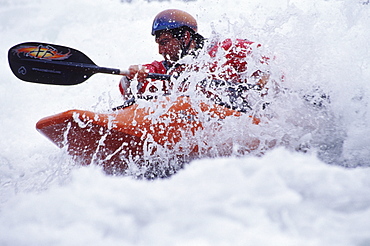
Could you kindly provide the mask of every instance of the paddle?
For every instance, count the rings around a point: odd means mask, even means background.
[[[113,68],[101,67],[97,66],[91,59],[81,52],[75,49],[63,46],[52,44],[33,42],[27,42],[16,45],[9,49],[8,56],[9,66],[16,77],[24,81],[44,84],[63,85],[76,85],[85,81],[94,74],[101,73],[123,75],[128,75],[128,71]],[[163,80],[170,80],[170,75],[150,73],[147,78]]]

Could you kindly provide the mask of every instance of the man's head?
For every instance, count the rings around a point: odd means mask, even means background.
[[[183,11],[174,9],[170,9],[161,12],[156,16],[153,22],[152,31],[152,35],[154,35],[159,48],[159,52],[166,60],[175,61],[179,60],[180,58],[189,53],[190,50],[198,49],[202,46],[203,42],[203,37],[197,33],[197,23],[195,19],[189,14]]]

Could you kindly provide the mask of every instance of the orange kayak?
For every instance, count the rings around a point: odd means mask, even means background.
[[[201,157],[207,157],[207,152],[213,147],[204,142],[208,139],[217,137],[217,131],[220,127],[217,122],[229,117],[239,117],[242,113],[214,104],[210,105],[202,102],[194,104],[189,97],[183,96],[173,99],[169,97],[156,101],[137,103],[122,109],[109,113],[97,113],[81,110],[71,110],[44,118],[37,122],[36,129],[61,148],[65,148],[70,156],[83,165],[94,163],[101,165],[107,173],[113,174],[124,173],[132,162],[141,165],[148,165],[147,160],[161,152],[162,156],[177,155],[189,161]],[[211,120],[217,124],[204,135],[205,126]],[[250,121],[254,124],[259,124],[259,120],[254,118]]]

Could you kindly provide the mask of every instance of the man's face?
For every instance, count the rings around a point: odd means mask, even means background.
[[[166,60],[174,61],[178,61],[180,59],[181,49],[182,51],[181,45],[181,41],[176,38],[174,38],[170,32],[164,32],[160,34],[158,38],[156,38],[156,43],[158,44],[159,52],[165,59]]]

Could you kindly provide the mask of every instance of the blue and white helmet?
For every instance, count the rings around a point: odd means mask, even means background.
[[[194,17],[184,11],[175,9],[169,9],[161,12],[155,17],[153,22],[151,35],[155,35],[157,31],[174,29],[182,27],[187,27],[194,31],[196,34],[197,30],[197,23]]]

